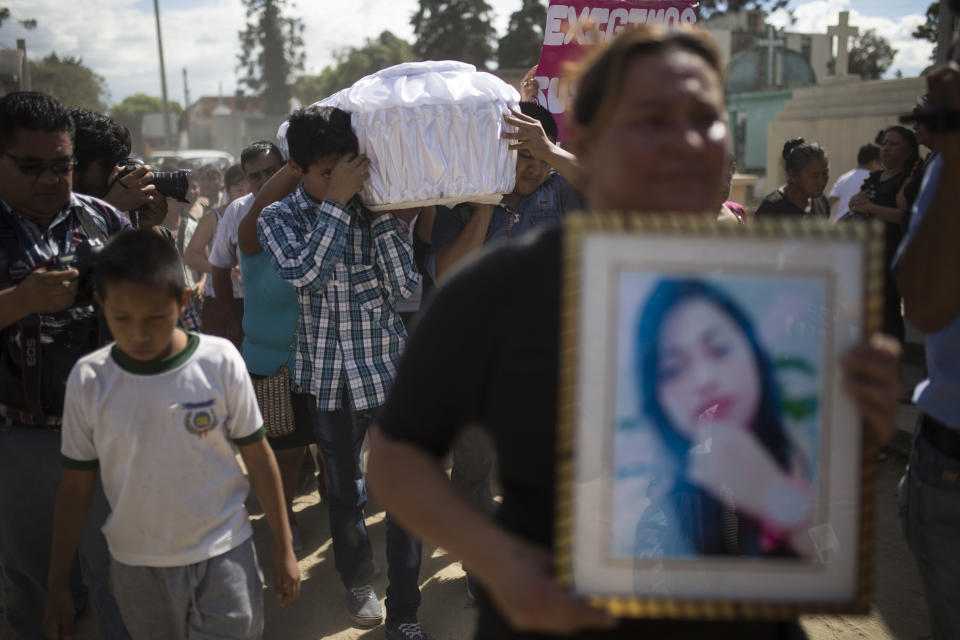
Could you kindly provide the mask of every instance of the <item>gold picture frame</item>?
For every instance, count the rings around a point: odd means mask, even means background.
[[[837,359],[842,351],[880,329],[883,303],[883,232],[881,224],[858,223],[833,225],[825,221],[763,220],[731,226],[698,216],[600,213],[569,216],[565,225],[562,276],[555,541],[555,567],[558,581],[618,618],[789,619],[804,613],[864,613],[868,610],[873,572],[874,444],[862,429],[841,427],[860,424],[851,400],[842,391]],[[748,374],[717,379],[736,380],[719,402],[698,406],[687,401],[690,377],[700,359],[727,358],[727,351],[702,349],[682,333],[704,313],[675,316],[659,307],[707,291],[716,293],[709,304],[743,308],[738,344],[753,346]],[[757,469],[758,477],[776,478],[766,458],[771,457],[788,480],[736,495],[736,483],[709,484],[702,459],[716,454],[724,441],[748,443],[749,437],[722,430],[743,407],[750,407],[748,424],[760,425],[757,411],[775,409],[780,436],[765,435],[761,446],[741,446],[738,451],[763,450],[740,469]],[[650,369],[649,362],[661,362],[661,351],[682,364]],[[791,483],[806,500],[800,504],[783,494]],[[693,416],[705,406],[696,421],[679,419],[675,429],[669,416]],[[804,390],[794,399],[788,379]],[[668,340],[691,345],[689,354]],[[675,440],[691,447],[676,454]],[[748,434],[761,441],[759,426]],[[650,341],[650,326],[661,327]]]

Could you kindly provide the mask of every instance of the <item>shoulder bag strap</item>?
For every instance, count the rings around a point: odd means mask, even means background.
[[[81,206],[77,212],[77,216],[83,228],[89,239],[106,240],[106,236],[100,228],[94,221],[89,211],[87,211],[85,207]]]

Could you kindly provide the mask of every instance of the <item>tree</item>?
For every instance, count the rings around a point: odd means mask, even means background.
[[[420,0],[419,8],[410,19],[417,39],[414,45],[414,52],[420,59],[429,60],[453,59],[473,64],[479,69],[485,69],[493,54],[492,40],[496,34],[491,22],[492,14],[491,6],[483,0]]]
[[[699,11],[700,17],[705,19],[717,14],[729,13],[752,10],[762,10],[768,13],[781,9],[787,8],[790,0],[701,0],[699,4]]]
[[[105,102],[108,96],[108,90],[104,78],[83,64],[81,58],[71,57],[59,58],[55,52],[38,61],[29,61],[33,90],[54,96],[66,105],[84,107],[101,112],[106,110]]]
[[[849,72],[871,80],[880,78],[892,64],[897,52],[891,45],[889,41],[877,34],[875,29],[869,29],[854,38],[852,47],[849,54]]]
[[[301,102],[308,104],[328,96],[353,84],[356,80],[387,67],[404,62],[416,60],[412,45],[389,31],[384,31],[375,39],[367,39],[362,47],[350,47],[334,52],[335,65],[324,68],[319,75],[304,75],[299,77],[293,87],[294,94]]]
[[[538,62],[543,41],[543,31],[546,21],[546,8],[540,0],[522,0],[522,5],[519,10],[511,14],[507,33],[498,41],[497,54],[498,68],[528,68]]]
[[[144,115],[151,113],[163,113],[162,98],[139,93],[127,97],[110,110],[109,116],[130,130],[133,150],[143,151],[141,126]],[[183,109],[177,101],[168,101],[168,107],[171,114],[175,115],[178,120],[182,115]]]
[[[926,11],[926,22],[920,25],[912,32],[912,36],[917,39],[928,41],[935,44],[938,44],[939,13],[940,9],[939,2],[933,2],[928,7]],[[936,49],[931,52],[930,58],[933,62],[936,58]]]
[[[25,29],[30,30],[36,28],[37,24],[36,19],[24,19],[16,21]],[[5,22],[10,19],[12,15],[8,7],[0,7],[0,27]]]
[[[304,57],[302,36],[304,27],[300,19],[283,15],[286,8],[293,5],[286,0],[243,0],[246,10],[246,28],[239,33],[240,45],[237,70],[242,73],[239,83],[264,98],[269,114],[285,114],[289,112],[289,102],[291,95],[291,82],[294,73],[303,69]]]

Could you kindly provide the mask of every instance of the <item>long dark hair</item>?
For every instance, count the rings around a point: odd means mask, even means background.
[[[693,443],[672,424],[660,403],[657,391],[659,379],[659,339],[662,327],[669,314],[683,303],[696,299],[702,299],[714,305],[729,317],[744,335],[752,351],[761,383],[761,400],[751,431],[782,470],[789,471],[792,449],[782,424],[780,393],[771,359],[760,344],[752,323],[743,311],[730,297],[714,286],[696,279],[667,279],[658,283],[646,302],[637,327],[636,341],[637,349],[636,367],[639,377],[642,408],[679,468],[684,469],[686,457]],[[700,553],[759,555],[759,526],[755,522],[734,515],[735,541],[731,542],[729,508],[710,494],[686,482],[681,471],[670,496],[686,534]]]

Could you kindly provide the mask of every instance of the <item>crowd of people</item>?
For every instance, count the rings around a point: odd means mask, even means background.
[[[272,583],[282,606],[299,596],[297,554],[304,542],[292,505],[309,445],[314,444],[348,618],[361,627],[385,624],[387,640],[427,639],[418,617],[421,540],[446,549],[465,564],[470,592],[480,606],[476,638],[804,638],[798,622],[617,620],[567,591],[552,579],[562,219],[573,210],[664,211],[714,216],[723,223],[752,224],[749,209],[728,200],[734,168],[728,147],[721,58],[709,37],[694,29],[639,27],[596,49],[578,68],[563,148],[551,112],[530,101],[504,116],[504,137],[518,154],[515,188],[498,203],[373,212],[358,197],[371,172],[347,112],[314,105],[292,113],[286,133],[289,158],[272,142],[253,140],[225,173],[210,165],[194,170],[183,202],[158,192],[149,166],[120,171],[130,153],[130,133],[104,115],[63,106],[42,93],[16,93],[0,98],[0,563],[6,620],[24,638],[70,638],[74,615],[90,598],[104,638],[257,638],[264,632],[261,576],[244,502],[252,485],[272,531]],[[754,215],[830,219],[846,225],[874,216],[886,224],[890,264],[884,334],[869,336],[840,360],[847,391],[874,437],[883,443],[895,432],[904,303],[908,319],[933,336],[927,345],[932,380],[918,393],[928,443],[915,449],[909,472],[923,478],[959,466],[956,341],[960,294],[949,239],[955,238],[956,136],[891,126],[876,146],[864,145],[855,171],[843,176],[827,199],[827,152],[802,138],[783,145],[787,183],[765,198]],[[928,483],[910,484],[908,536],[924,575],[937,639],[960,627],[956,571],[949,570],[949,545],[925,525],[931,513],[916,514]],[[745,525],[735,553],[808,555],[805,521],[778,522],[778,538],[771,542],[761,514]],[[295,425],[287,434],[267,438],[253,384],[287,370]],[[366,478],[387,510],[385,613],[371,582],[378,571],[365,523]],[[720,294],[697,282],[675,282],[660,318],[704,308],[738,318]],[[794,458],[769,407],[750,417],[774,474],[790,474]],[[956,68],[932,78],[930,102],[960,109]],[[670,397],[653,394],[648,405],[664,404],[661,437],[668,441],[685,430],[682,422],[668,420]],[[718,508],[718,500],[700,487],[684,485],[692,509]],[[81,260],[56,268],[56,257],[83,253],[91,245],[99,252],[94,269]],[[742,483],[744,474],[720,464],[718,482]],[[495,459],[503,502],[497,506],[490,491]],[[420,290],[430,301],[421,312],[408,305]],[[776,387],[769,368],[755,374],[765,387]],[[918,140],[939,155],[919,161]],[[957,494],[944,475],[931,485]],[[698,546],[719,545],[701,530]],[[452,450],[450,478],[441,463]],[[652,333],[669,339],[660,323]]]

